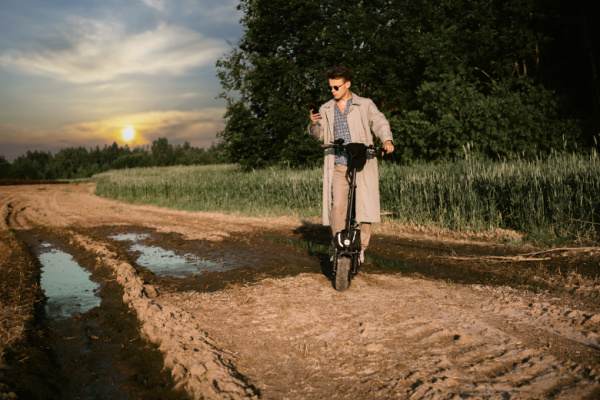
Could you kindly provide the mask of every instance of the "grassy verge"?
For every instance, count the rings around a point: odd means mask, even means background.
[[[387,218],[409,226],[422,226],[462,232],[485,232],[501,229],[518,231],[539,242],[598,242],[600,231],[600,161],[595,155],[589,156],[561,154],[533,161],[515,160],[500,162],[483,161],[468,156],[463,160],[451,163],[402,166],[384,162],[380,163],[381,206]],[[153,168],[112,171],[95,176],[97,195],[132,203],[151,204],[184,210],[236,212],[252,216],[269,216],[291,215],[302,217],[319,217],[321,210],[321,168],[302,170],[278,168],[244,172],[232,165]]]

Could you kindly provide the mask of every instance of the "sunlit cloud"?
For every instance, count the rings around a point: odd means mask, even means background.
[[[0,65],[14,68],[21,72],[52,77],[77,83],[104,82],[123,75],[140,74],[155,75],[159,74],[179,75],[193,68],[210,65],[227,50],[224,41],[208,38],[198,32],[182,27],[161,23],[155,29],[130,35],[122,24],[78,19],[72,22],[72,31],[61,45],[54,48],[21,51],[17,50],[10,51],[0,56]]]
[[[0,124],[0,130],[2,134],[0,141],[0,148],[8,148],[8,144],[16,149],[28,148],[35,151],[34,142],[43,140],[46,147],[54,149],[69,147],[82,147],[91,148],[97,146],[102,147],[116,142],[120,147],[126,144],[121,134],[122,130],[128,126],[134,127],[136,133],[135,138],[127,144],[132,147],[149,145],[160,137],[166,137],[171,144],[180,144],[187,141],[194,147],[208,147],[216,141],[216,133],[224,129],[225,123],[223,116],[225,112],[225,108],[208,108],[194,111],[157,111],[118,116],[104,120],[77,123],[50,130],[31,130],[12,124]],[[6,154],[13,159],[15,155]]]
[[[115,117],[100,121],[78,123],[61,128],[63,137],[72,139],[76,142],[81,142],[81,136],[100,138],[104,143],[121,142],[121,130],[127,126],[132,126],[136,132],[136,137],[130,145],[143,145],[150,144],[159,137],[165,137],[172,143],[180,143],[187,141],[196,146],[203,147],[212,143],[215,139],[217,132],[223,129],[225,125],[223,117],[226,109],[220,108],[211,108],[193,111],[159,111],[140,113]]]

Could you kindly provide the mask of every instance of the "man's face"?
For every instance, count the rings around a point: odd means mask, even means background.
[[[335,100],[339,100],[345,96],[348,92],[350,86],[350,82],[346,82],[342,79],[329,79],[329,86]],[[339,88],[336,91],[335,87]]]

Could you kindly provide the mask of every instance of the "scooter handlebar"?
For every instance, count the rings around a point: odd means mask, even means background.
[[[333,148],[336,149],[344,149],[347,145],[343,143],[338,143],[332,142],[328,144],[319,144],[320,148],[324,150]],[[370,145],[366,148],[377,153],[381,152],[385,154],[388,152],[382,147],[379,147],[374,145]]]

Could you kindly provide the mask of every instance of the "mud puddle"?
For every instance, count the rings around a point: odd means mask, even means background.
[[[302,249],[272,240],[268,234],[250,236],[233,234],[221,240],[189,240],[179,234],[158,232],[153,229],[136,226],[121,226],[117,227],[104,227],[82,230],[82,234],[100,241],[110,240],[116,253],[123,255],[136,269],[138,273],[145,281],[157,286],[177,291],[195,290],[200,291],[214,291],[271,277],[293,276],[301,273],[321,271],[320,260]]]
[[[99,284],[91,280],[91,273],[74,261],[71,255],[54,247],[50,243],[42,242],[39,247],[38,258],[42,266],[41,270],[40,285],[46,296],[46,316],[50,319],[68,318],[87,311],[100,305],[101,299],[94,294],[101,288]]]
[[[31,338],[37,351],[24,355],[20,367],[25,372],[17,380],[19,388],[16,392],[19,398],[62,399],[130,399],[134,398],[163,399],[186,398],[185,394],[173,390],[174,383],[168,373],[164,371],[162,354],[153,346],[140,337],[137,318],[122,301],[123,292],[108,270],[95,264],[95,260],[76,248],[68,246],[66,242],[45,232],[29,232],[21,237],[38,263],[41,270],[40,285],[45,294],[37,319],[36,337]]]
[[[220,263],[201,258],[194,254],[189,253],[179,254],[172,250],[165,249],[160,246],[145,244],[145,240],[150,238],[149,234],[124,233],[110,236],[107,238],[119,241],[129,243],[129,254],[137,254],[136,263],[141,266],[162,277],[180,278],[184,278],[206,272],[220,272],[236,268],[236,266],[223,262]]]

